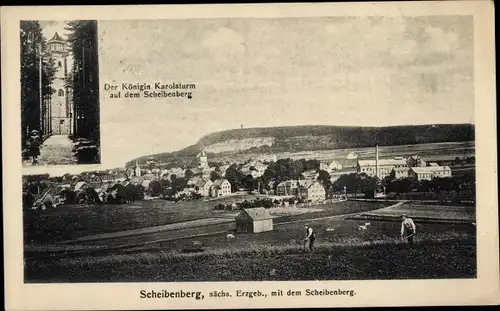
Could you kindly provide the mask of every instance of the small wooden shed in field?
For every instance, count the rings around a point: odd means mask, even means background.
[[[265,208],[261,207],[257,208],[253,208],[243,209],[238,215],[235,219],[236,223],[236,228],[237,232],[242,233],[256,233],[269,231],[273,231],[273,218]]]

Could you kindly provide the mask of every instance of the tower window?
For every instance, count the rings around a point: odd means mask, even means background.
[[[59,67],[63,66],[62,65],[61,61],[59,61],[58,64]]]
[[[58,96],[64,96],[64,91],[61,89],[59,89],[58,92]]]

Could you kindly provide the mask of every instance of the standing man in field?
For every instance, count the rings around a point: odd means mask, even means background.
[[[412,247],[414,246],[414,237],[416,233],[416,226],[412,219],[403,214],[401,217],[402,224],[401,227],[401,237],[403,241],[407,240],[411,248]]]
[[[306,238],[304,239],[304,243],[305,245],[308,244],[308,248],[309,252],[312,252],[315,240],[316,239],[315,234],[312,228],[307,225],[305,225],[306,231]]]

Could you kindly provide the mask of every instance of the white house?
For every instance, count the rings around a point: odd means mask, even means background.
[[[231,194],[231,186],[230,182],[226,179],[218,179],[213,182],[211,186],[211,196],[213,197],[217,197],[226,196]]]
[[[346,159],[353,160],[353,159],[357,159],[358,157],[358,155],[354,152],[350,152],[346,157]]]
[[[402,158],[398,159],[391,158],[393,159],[389,159],[369,160],[358,160],[357,171],[359,173],[365,173],[369,176],[374,177],[372,176],[377,176],[381,179],[391,174],[392,171],[396,168],[409,168],[406,160]],[[377,172],[377,165],[378,167],[378,175]]]
[[[332,162],[328,163],[321,162],[320,165],[320,169],[326,171],[330,173],[330,172],[342,169],[342,164],[338,162],[340,161],[333,160]]]
[[[299,195],[304,197],[309,201],[313,202],[317,202],[324,201],[326,198],[326,193],[325,189],[321,183],[317,181],[309,181],[303,185],[299,186]]]
[[[417,180],[430,180],[434,178],[439,178],[450,177],[452,176],[450,167],[446,166],[428,166],[424,167],[414,167],[410,168],[409,173],[409,177],[414,178]]]
[[[213,184],[211,180],[209,179],[204,179],[200,180],[196,183],[197,193],[205,197],[210,196],[210,190]]]
[[[409,177],[409,168],[405,167],[398,167],[393,169],[394,175],[396,179],[405,178]]]

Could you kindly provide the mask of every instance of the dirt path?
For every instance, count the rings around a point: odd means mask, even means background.
[[[52,135],[44,141],[40,149],[40,155],[38,158],[37,165],[61,165],[76,164],[77,160],[73,154],[73,143],[68,136],[62,135]],[[30,161],[25,161],[24,165],[32,166]]]
[[[109,239],[125,237],[142,235],[159,233],[159,232],[183,229],[198,227],[203,226],[233,222],[233,219],[213,218],[206,218],[208,219],[203,219],[170,224],[161,226],[148,227],[144,228],[129,230],[86,236],[60,242],[61,244],[78,243],[76,242],[91,241]]]

